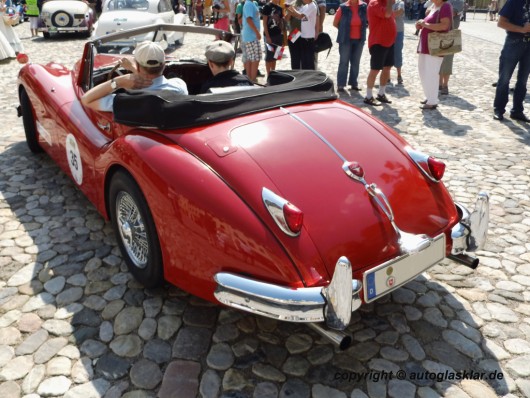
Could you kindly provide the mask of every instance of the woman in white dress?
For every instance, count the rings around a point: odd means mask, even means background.
[[[3,18],[5,14],[6,9],[5,0],[0,0],[0,33],[2,34],[0,40],[0,46],[2,47],[0,50],[0,58],[3,59],[7,58],[1,56],[5,53],[8,54],[10,57],[14,50],[15,53],[23,52],[23,47],[21,42],[17,35],[12,26],[6,24]],[[7,42],[7,48],[5,43]],[[16,57],[14,55],[11,57]]]

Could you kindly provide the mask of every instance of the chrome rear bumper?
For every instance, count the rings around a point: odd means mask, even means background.
[[[263,282],[230,273],[219,273],[214,276],[218,286],[214,294],[217,300],[225,305],[256,314],[280,320],[294,322],[308,322],[312,323],[325,321],[328,327],[338,330],[343,330],[349,325],[352,312],[359,308],[362,302],[359,293],[362,287],[361,281],[352,279],[352,271],[350,261],[345,257],[341,257],[336,264],[335,271],[330,284],[325,287],[318,287],[293,289]]]

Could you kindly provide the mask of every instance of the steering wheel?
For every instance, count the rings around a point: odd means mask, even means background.
[[[119,68],[121,65],[122,64],[118,63],[111,69],[112,70],[108,73],[107,80],[111,80],[113,78],[114,74],[116,74],[120,76],[123,75],[122,71],[119,70]]]

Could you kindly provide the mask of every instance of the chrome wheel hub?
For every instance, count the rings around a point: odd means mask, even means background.
[[[128,255],[135,266],[142,269],[147,266],[149,250],[146,227],[140,213],[137,205],[133,198],[127,193],[122,191],[118,195],[116,201],[116,215],[118,228],[121,240]]]

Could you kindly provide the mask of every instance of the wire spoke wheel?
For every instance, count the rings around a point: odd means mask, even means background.
[[[112,178],[109,189],[109,204],[110,216],[114,231],[116,235],[120,249],[129,270],[140,283],[149,288],[162,285],[164,279],[161,249],[156,227],[146,199],[136,181],[128,173],[118,170]]]
[[[116,203],[116,210],[120,235],[122,239],[126,250],[135,266],[142,269],[146,267],[149,253],[149,247],[147,237],[146,228],[141,216],[138,208],[132,197],[126,192],[119,192]]]

